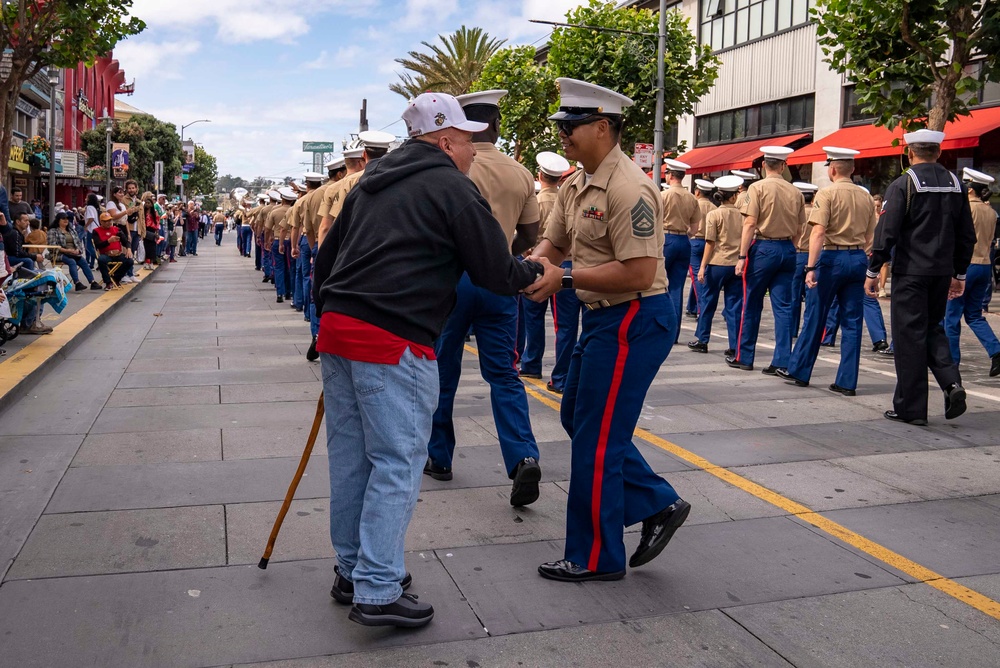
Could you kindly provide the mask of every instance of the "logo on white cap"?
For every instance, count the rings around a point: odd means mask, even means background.
[[[460,103],[456,98],[448,94],[433,92],[426,92],[411,101],[401,118],[406,122],[409,137],[414,137],[423,135],[453,127],[459,130],[474,133],[481,132],[489,128],[488,124],[471,121],[467,119]]]

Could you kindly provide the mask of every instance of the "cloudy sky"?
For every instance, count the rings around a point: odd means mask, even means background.
[[[404,126],[398,120],[406,100],[387,90],[401,69],[393,60],[463,25],[484,27],[493,37],[507,38],[509,44],[544,44],[549,28],[529,23],[528,19],[562,20],[567,9],[583,3],[579,0],[134,0],[133,10],[148,26],[144,33],[119,44],[115,51],[129,80],[135,79],[136,94],[120,99],[167,122],[182,125],[201,118],[212,122],[193,125],[185,133],[217,157],[220,175],[229,173],[247,178],[296,176],[307,170],[312,155],[302,153],[302,141],[340,141],[357,130],[361,100],[367,98],[370,127],[400,134]]]

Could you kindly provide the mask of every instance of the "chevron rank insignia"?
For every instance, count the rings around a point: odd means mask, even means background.
[[[655,228],[654,212],[652,207],[647,201],[640,197],[631,211],[631,217],[633,236],[640,238],[649,238],[654,236]]]

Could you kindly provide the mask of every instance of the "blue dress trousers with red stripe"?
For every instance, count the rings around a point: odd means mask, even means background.
[[[579,333],[581,316],[584,309],[582,302],[577,297],[575,289],[563,289],[551,297],[556,341],[555,345],[556,359],[551,375],[551,380],[553,387],[561,392],[564,388],[573,352],[576,346]],[[572,261],[564,261],[561,265],[563,269],[572,268]]]
[[[691,243],[687,234],[668,233],[664,234],[664,261],[667,280],[667,288],[673,308],[676,312],[676,322],[680,322],[683,303],[683,289],[688,276],[691,258]],[[679,338],[679,326],[674,335]]]
[[[674,305],[665,293],[583,313],[582,334],[572,356],[561,407],[561,422],[572,440],[571,473],[568,502],[565,559],[596,572],[619,572],[626,568],[624,527],[636,524],[676,502],[679,497],[671,485],[652,470],[632,440],[648,389],[676,339],[678,326]]]
[[[793,338],[799,335],[803,306],[803,301],[805,294],[805,268],[808,263],[808,252],[797,251],[796,256],[796,266],[792,284],[792,316],[793,322],[792,326]]]
[[[691,280],[691,285],[685,311],[689,313],[699,313],[700,305],[704,298],[703,296],[704,286],[697,281],[697,276],[700,270],[706,242],[704,238],[694,238],[690,240],[690,261],[689,276]]]
[[[771,364],[779,368],[786,368],[791,351],[792,325],[792,284],[796,260],[796,248],[790,240],[777,240],[757,239],[750,247],[743,274],[744,294],[737,359],[742,364],[753,365],[762,312],[765,293],[769,294],[775,325],[775,349]]]

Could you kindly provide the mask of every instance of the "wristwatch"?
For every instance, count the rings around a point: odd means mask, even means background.
[[[572,268],[565,268],[561,283],[561,289],[573,289],[574,287],[572,272]]]
[[[818,268],[815,266],[806,266],[804,269],[805,273],[808,273],[816,270]]]

